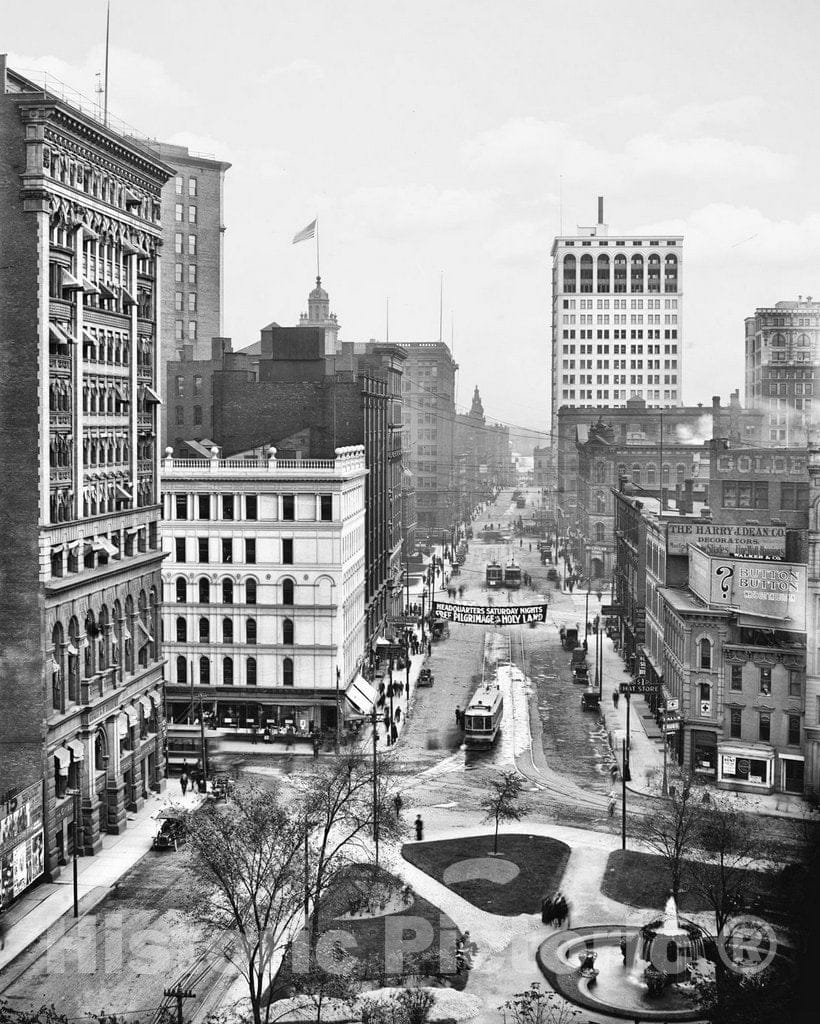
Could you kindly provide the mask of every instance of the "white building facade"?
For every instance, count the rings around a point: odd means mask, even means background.
[[[191,723],[200,716],[224,737],[244,737],[255,732],[306,736],[336,730],[337,706],[344,717],[345,692],[361,665],[365,647],[365,463],[363,446],[336,449],[336,459],[280,460],[272,447],[265,458],[219,458],[215,448],[210,459],[174,459],[167,448],[163,471],[164,622],[168,663],[167,706],[169,723]]]
[[[559,407],[623,407],[630,398],[643,398],[648,406],[669,407],[682,405],[683,308],[682,295],[682,236],[658,235],[610,235],[603,219],[603,199],[599,197],[598,223],[590,227],[578,227],[576,235],[556,236],[551,252],[553,262],[552,299],[551,403],[554,435]]]

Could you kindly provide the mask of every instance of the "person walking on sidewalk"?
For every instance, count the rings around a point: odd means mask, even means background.
[[[418,813],[414,823],[416,836],[416,841],[422,841],[423,837],[424,824],[421,815]]]
[[[432,645],[430,641],[428,641],[427,644],[427,654],[428,658],[431,657],[432,653]]]
[[[619,705],[619,692],[617,688],[612,691],[612,698],[614,707],[617,709]]]
[[[608,814],[609,818],[613,818],[616,804],[616,798],[614,792],[615,791],[611,791],[608,798]]]
[[[186,772],[184,770],[180,778],[180,785],[183,797],[185,797],[188,788],[189,782],[189,778]]]

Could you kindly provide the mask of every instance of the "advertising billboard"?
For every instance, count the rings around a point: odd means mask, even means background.
[[[689,588],[712,607],[722,607],[769,622],[772,628],[802,632],[806,629],[807,570],[805,564],[778,562],[762,559],[740,559],[710,555],[698,548],[690,548],[690,565]]]
[[[682,523],[669,523],[667,530],[667,551],[669,555],[686,555],[688,545],[695,544],[711,554],[758,558],[781,558],[785,554],[786,530],[784,526],[736,525],[721,525],[705,522],[694,521]]]
[[[433,605],[433,616],[452,622],[497,626],[514,625],[535,622],[545,622],[547,617],[548,604],[494,606],[470,605],[436,600]]]
[[[44,847],[43,824],[42,784],[37,783],[16,795],[0,807],[0,906],[5,906],[40,876],[44,870]]]

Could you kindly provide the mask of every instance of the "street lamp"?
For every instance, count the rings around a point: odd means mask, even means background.
[[[66,795],[70,795],[73,799],[72,841],[73,849],[73,916],[78,919],[79,913],[78,880],[78,858],[79,836],[79,817],[81,813],[81,807],[80,802],[81,792],[80,788],[66,789]]]

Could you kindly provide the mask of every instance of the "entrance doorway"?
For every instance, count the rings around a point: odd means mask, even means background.
[[[786,759],[782,761],[782,788],[784,792],[800,794],[804,793],[804,762],[801,760]]]

